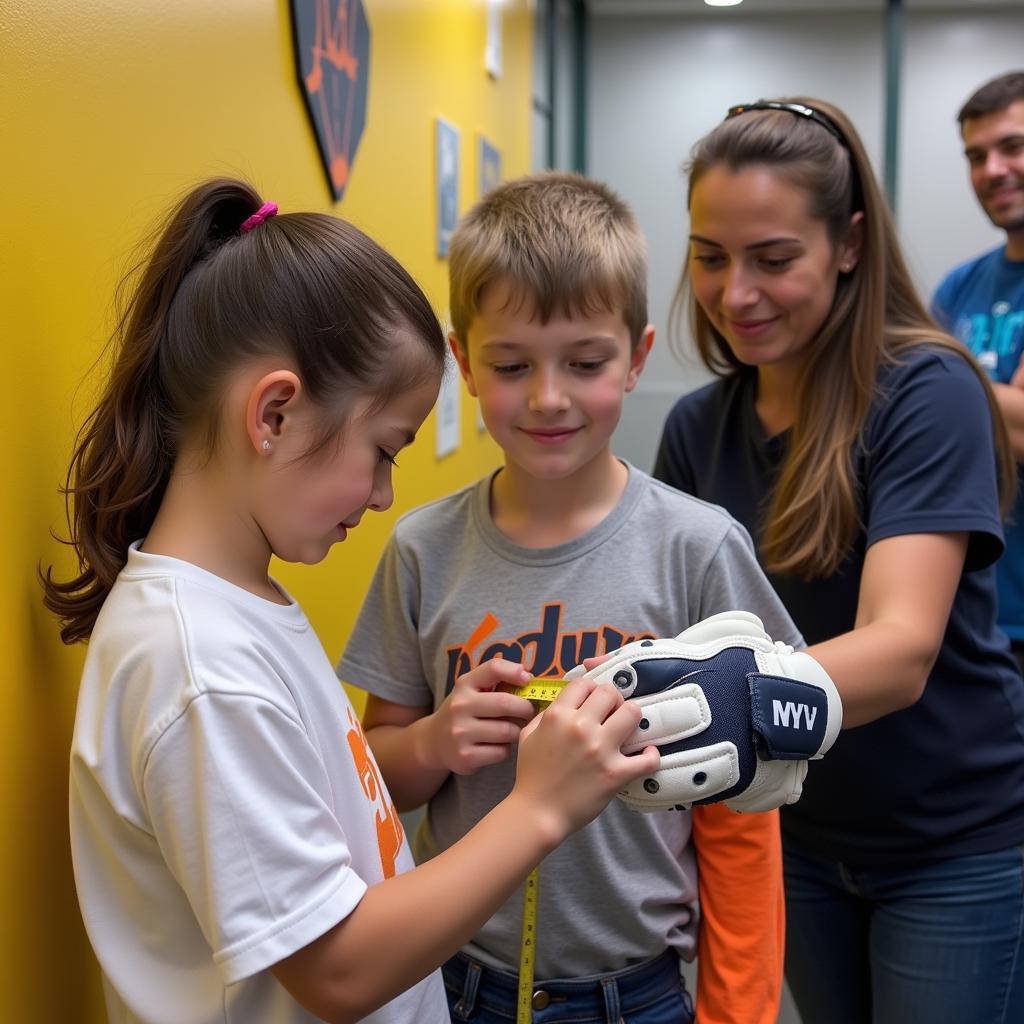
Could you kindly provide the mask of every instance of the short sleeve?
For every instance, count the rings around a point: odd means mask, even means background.
[[[404,559],[398,538],[393,535],[381,557],[354,628],[337,668],[338,678],[383,698],[405,706],[418,707],[431,705],[433,698],[422,659],[418,629],[420,605],[420,584],[418,571]]]
[[[706,572],[700,600],[699,618],[703,619],[722,611],[741,610],[752,612],[760,618],[772,639],[784,642],[796,647],[804,647],[803,638],[757,561],[750,536],[740,524],[733,523],[723,539]]]
[[[892,383],[881,390],[877,408],[865,437],[865,523],[868,545],[891,536],[926,533],[969,532],[967,569],[983,568],[997,559],[1003,548],[991,407],[980,380],[965,359],[954,353],[935,353],[893,373]]]
[[[687,493],[695,493],[696,482],[689,457],[684,443],[685,431],[681,428],[682,410],[681,404],[677,403],[666,419],[659,445],[652,474],[654,478]]]
[[[231,984],[269,967],[313,941],[351,913],[368,887],[352,868],[345,832],[332,809],[330,785],[324,765],[300,722],[266,699],[208,691],[192,700],[185,711],[165,729],[148,756],[142,778],[143,795],[161,853],[188,900],[226,984]]]

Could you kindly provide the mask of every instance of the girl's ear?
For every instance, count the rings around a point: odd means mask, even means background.
[[[625,392],[630,392],[634,389],[645,364],[654,341],[655,329],[652,325],[648,324],[644,329],[637,343],[632,349],[630,360],[630,365],[625,384]]]
[[[246,404],[246,431],[253,448],[261,455],[270,454],[295,412],[297,404],[302,392],[302,384],[297,374],[290,370],[280,369],[266,374],[253,385]]]
[[[448,338],[450,349],[454,357],[471,396],[478,397],[477,391],[467,352],[454,332],[450,332]]]
[[[852,271],[859,261],[863,244],[864,230],[864,211],[857,211],[852,216],[846,236],[838,246],[839,268],[844,274]]]

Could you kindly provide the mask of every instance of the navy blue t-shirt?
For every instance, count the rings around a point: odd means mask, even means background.
[[[800,802],[782,810],[783,837],[808,853],[853,864],[898,863],[995,851],[1024,841],[1024,685],[1005,637],[995,624],[996,604],[993,564],[1002,550],[996,468],[988,403],[978,379],[962,357],[949,352],[930,347],[883,371],[855,458],[863,527],[842,566],[828,578],[807,582],[792,576],[768,576],[809,645],[853,629],[865,550],[874,542],[895,535],[964,531],[970,534],[965,568],[956,594],[942,647],[921,699],[914,706],[845,732],[823,761],[811,763]],[[763,513],[787,444],[787,434],[767,438],[754,410],[756,372],[748,369],[681,398],[666,421],[654,475],[677,488],[724,507],[759,540]]]

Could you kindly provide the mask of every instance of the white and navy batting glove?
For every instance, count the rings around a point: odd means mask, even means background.
[[[734,810],[748,812],[770,810],[799,799],[809,760],[820,758],[832,747],[842,724],[841,698],[825,670],[809,655],[772,641],[755,615],[738,610],[713,615],[671,639],[644,640],[628,644],[588,673],[578,666],[566,678],[582,675],[613,683],[623,696],[643,707],[644,718],[622,749],[627,754],[655,744],[662,754],[658,772],[632,783],[618,796],[636,810],[688,809],[694,803],[724,802]]]

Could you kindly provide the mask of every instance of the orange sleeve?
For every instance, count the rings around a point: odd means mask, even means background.
[[[701,914],[698,939],[697,1024],[775,1024],[779,1010],[783,978],[785,916],[780,832],[778,812],[739,814],[722,803],[696,806],[692,809],[693,838],[698,868]]]

